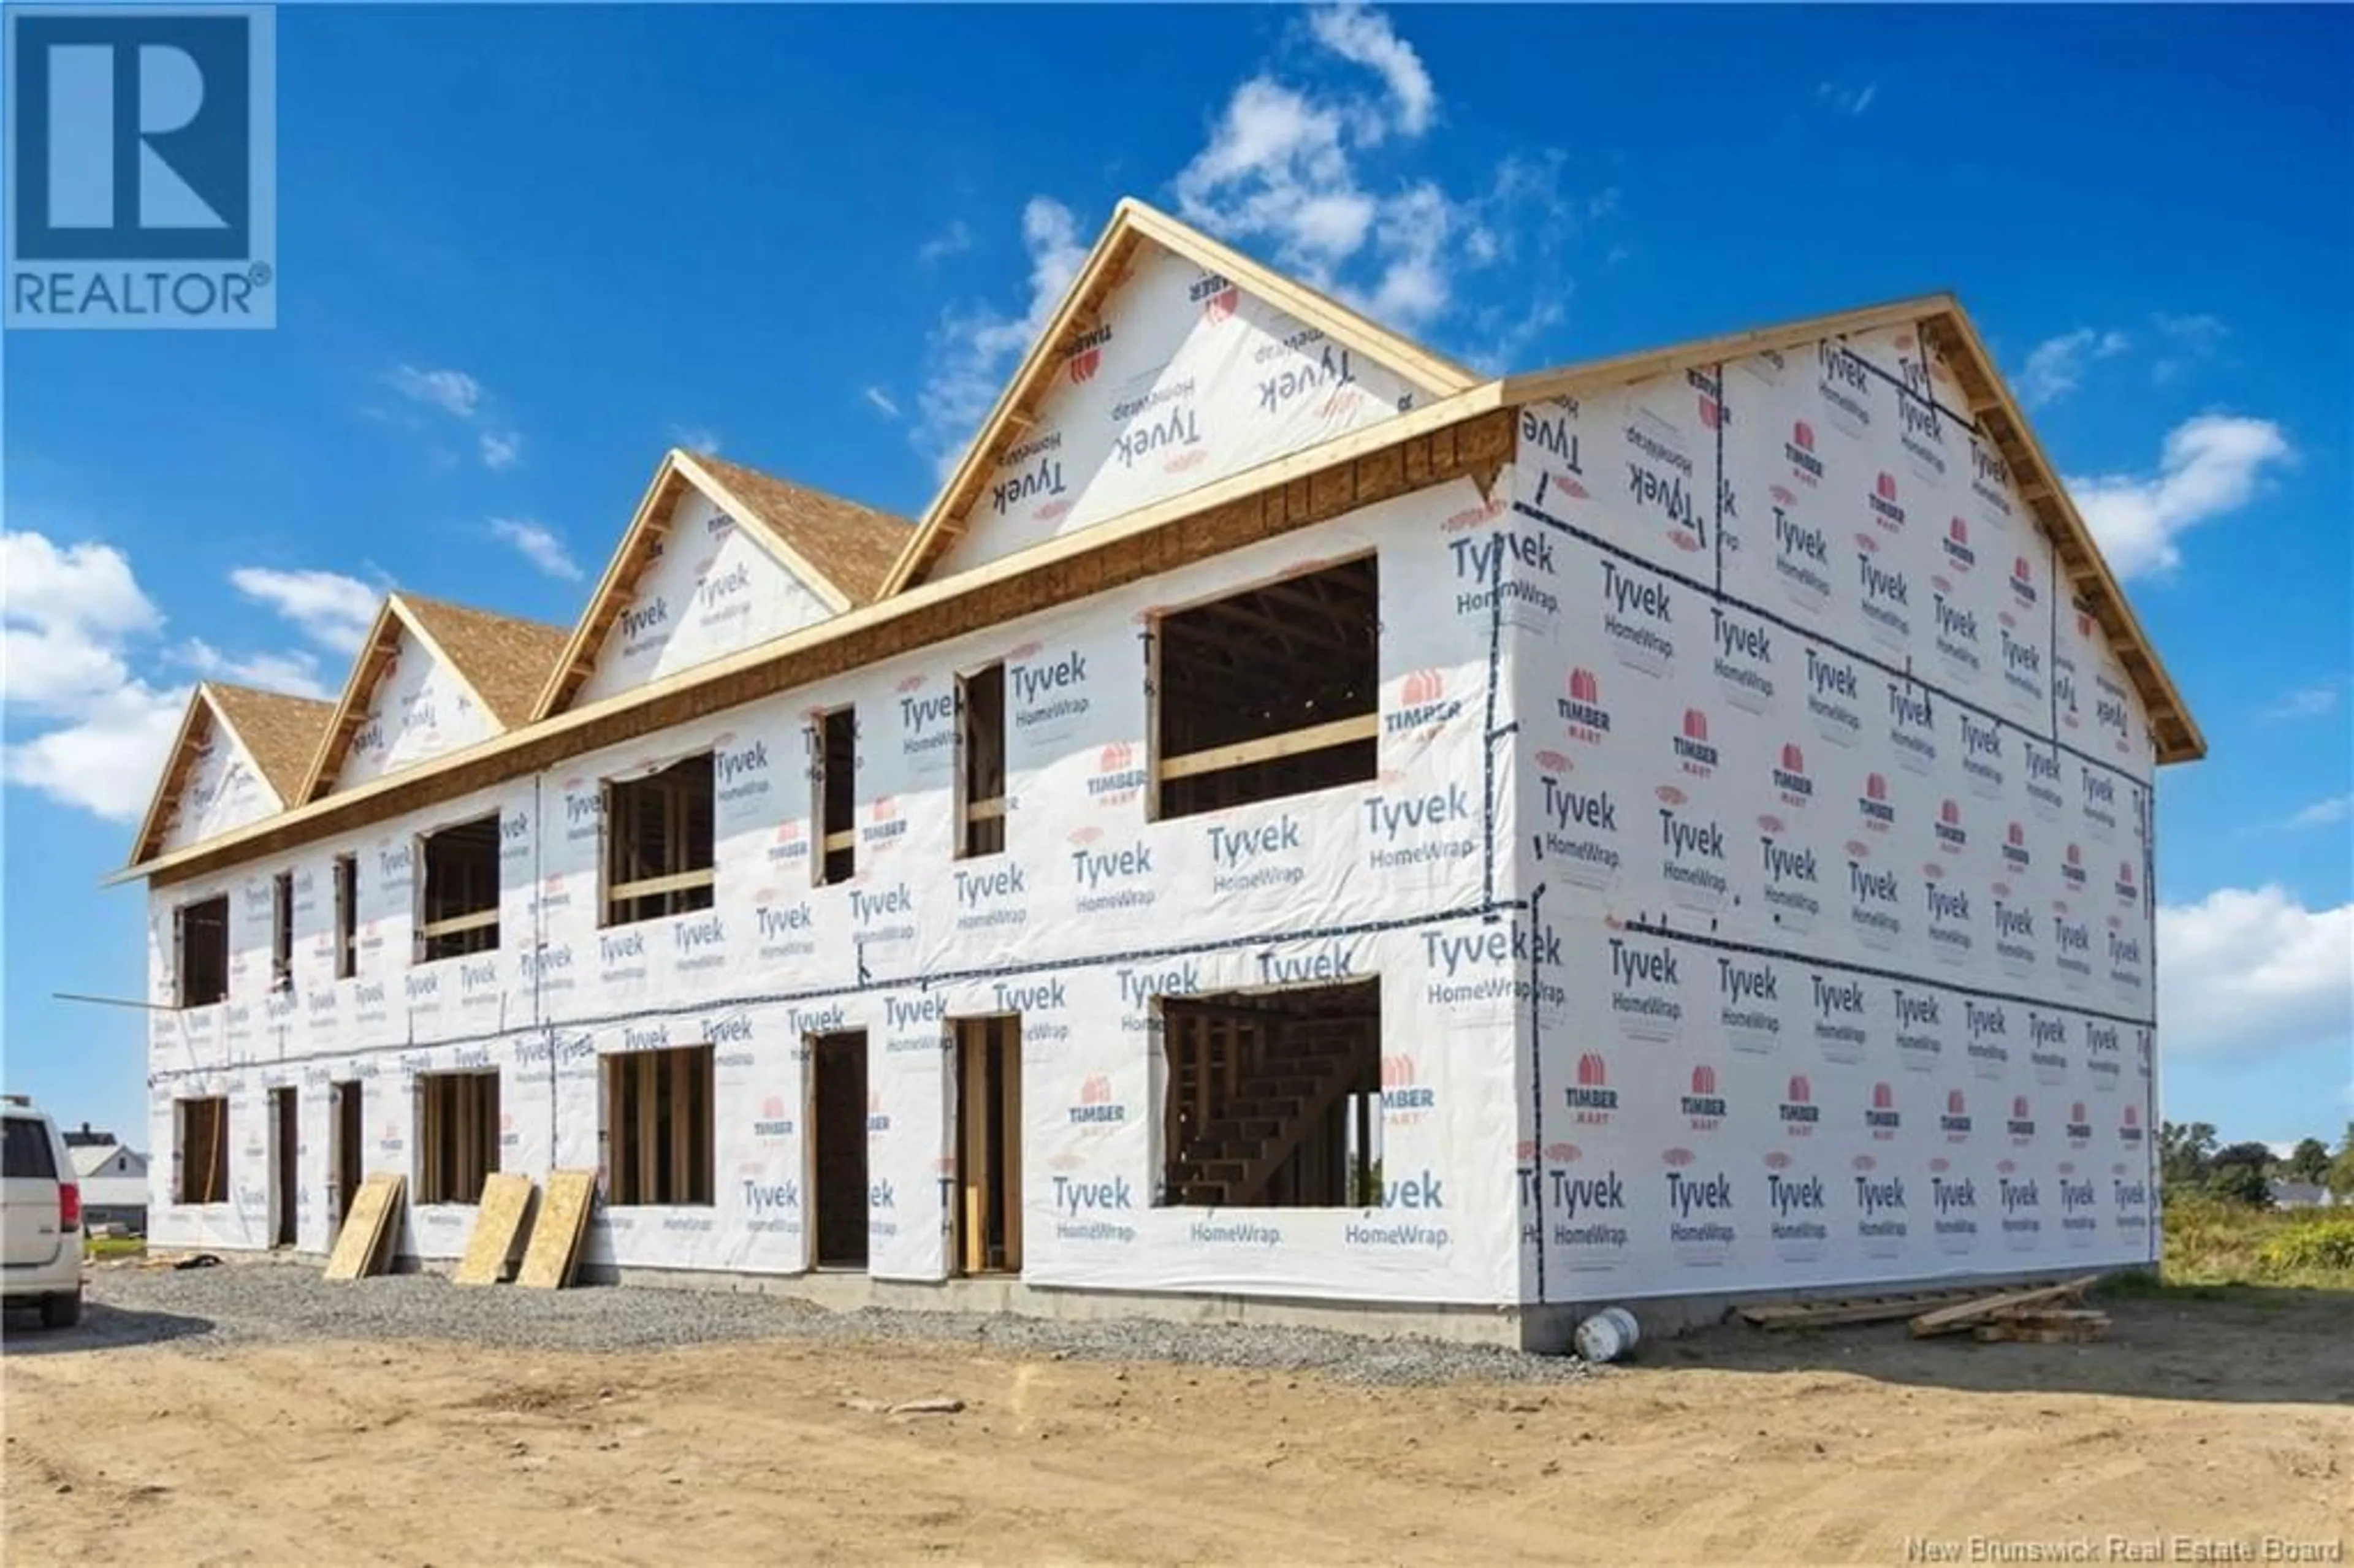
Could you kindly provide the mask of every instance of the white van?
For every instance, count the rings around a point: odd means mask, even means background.
[[[81,1316],[83,1232],[80,1191],[68,1150],[51,1118],[21,1096],[0,1097],[0,1131],[5,1134],[0,1149],[0,1307],[39,1306],[44,1325],[59,1329],[76,1324]]]

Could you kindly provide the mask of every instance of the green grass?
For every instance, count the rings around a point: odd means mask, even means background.
[[[136,1237],[87,1237],[85,1241],[85,1257],[91,1260],[143,1255],[146,1246],[144,1239]]]
[[[2204,1199],[2179,1197],[2167,1202],[2164,1213],[2165,1248],[2160,1273],[2164,1287],[2252,1285],[2354,1291],[2354,1213],[2342,1209],[2269,1212]]]

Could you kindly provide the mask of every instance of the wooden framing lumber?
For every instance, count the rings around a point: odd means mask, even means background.
[[[716,874],[712,868],[705,867],[610,885],[606,892],[609,904],[713,885]]]
[[[503,1280],[520,1240],[536,1190],[529,1176],[504,1171],[489,1177],[483,1188],[476,1221],[462,1258],[451,1276],[452,1284],[463,1286],[491,1286]]]
[[[420,923],[416,929],[419,938],[428,938],[494,926],[499,922],[500,911],[494,907],[486,910]]]
[[[580,1169],[551,1171],[516,1283],[530,1288],[561,1288],[570,1285],[577,1268],[579,1247],[595,1194],[596,1172]]]
[[[1910,1318],[1944,1307],[1962,1304],[1984,1294],[1972,1287],[1948,1289],[1851,1296],[1812,1301],[1746,1305],[1736,1308],[1737,1315],[1754,1327],[1775,1330],[1866,1324]]]
[[[2066,1282],[1979,1296],[1963,1303],[1926,1312],[1911,1319],[1910,1331],[1914,1337],[1928,1337],[1969,1330],[1992,1319],[2007,1309],[2041,1306],[2055,1306],[2063,1301],[2080,1298],[2097,1280],[2097,1276],[2084,1276]]]
[[[1230,769],[1376,738],[1379,728],[1379,715],[1367,713],[1239,743],[1209,748],[1161,759],[1156,766],[1156,776],[1162,781]]]

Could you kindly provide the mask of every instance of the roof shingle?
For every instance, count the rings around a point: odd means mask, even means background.
[[[570,635],[567,629],[401,592],[397,597],[487,705],[495,722],[504,730],[529,722],[534,705]]]
[[[219,713],[248,750],[267,782],[283,803],[293,804],[336,707],[330,702],[209,681],[203,687]]]
[[[737,464],[700,454],[683,454],[756,514],[755,519],[822,575],[857,608],[874,602],[915,526],[909,520]]]

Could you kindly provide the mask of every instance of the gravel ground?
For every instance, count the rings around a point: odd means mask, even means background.
[[[12,1330],[9,1351],[158,1345],[201,1355],[256,1342],[301,1339],[444,1340],[516,1348],[591,1351],[667,1348],[712,1341],[767,1339],[958,1342],[1027,1356],[1108,1361],[1156,1361],[1287,1372],[1311,1371],[1348,1383],[1401,1385],[1467,1381],[1559,1383],[1593,1374],[1576,1360],[1419,1339],[1378,1340],[1299,1328],[1190,1326],[1139,1319],[1076,1323],[1023,1317],[870,1308],[839,1314],[789,1298],[642,1287],[589,1287],[553,1292],[456,1287],[436,1274],[409,1274],[330,1286],[311,1267],[258,1261],[192,1270],[111,1266],[91,1270],[84,1325],[60,1336]]]

